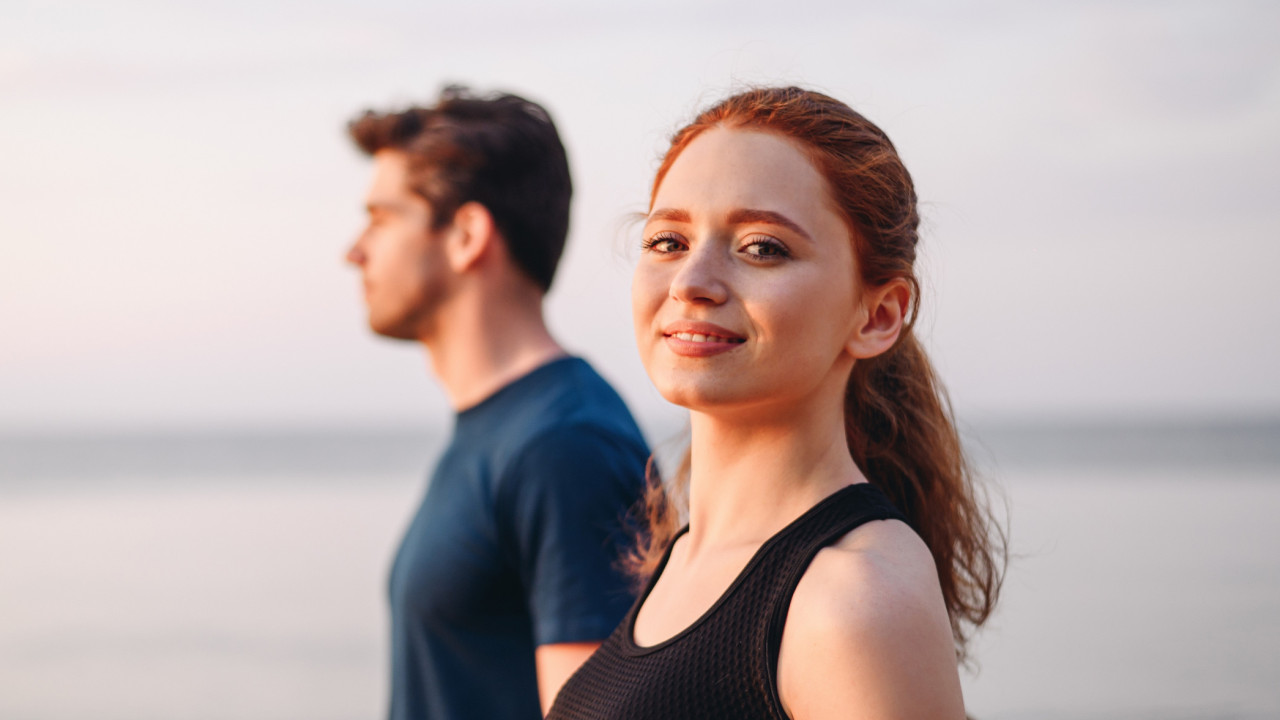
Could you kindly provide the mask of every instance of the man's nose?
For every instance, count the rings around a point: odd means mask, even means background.
[[[366,261],[367,257],[363,249],[360,239],[357,239],[346,252],[345,259],[347,263],[361,268]]]

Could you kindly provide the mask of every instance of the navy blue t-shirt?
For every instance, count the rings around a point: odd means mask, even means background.
[[[452,441],[438,463],[420,507],[406,533],[391,570],[392,668],[391,720],[478,718],[486,720],[541,719],[534,655],[536,645],[601,640],[609,635],[634,601],[629,582],[616,565],[627,540],[623,519],[640,499],[648,449],[628,410],[613,389],[582,359],[565,357],[540,367],[457,415]]]

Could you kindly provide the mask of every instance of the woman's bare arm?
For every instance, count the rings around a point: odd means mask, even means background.
[[[863,525],[817,555],[797,587],[787,617],[779,655],[778,684],[781,702],[793,720],[964,720],[964,710],[952,634],[932,557],[923,542],[903,522],[881,521]]]

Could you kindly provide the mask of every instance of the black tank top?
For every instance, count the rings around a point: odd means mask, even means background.
[[[781,720],[788,718],[778,699],[776,676],[778,652],[790,600],[801,577],[817,552],[867,521],[902,517],[881,491],[867,482],[835,492],[765,542],[715,604],[685,630],[657,645],[642,648],[634,643],[635,617],[668,562],[674,539],[642,594],[613,634],[566,683],[555,701],[547,720]]]

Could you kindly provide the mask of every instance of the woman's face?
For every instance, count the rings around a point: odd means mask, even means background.
[[[849,229],[832,208],[826,181],[796,144],[778,134],[716,127],[701,134],[678,156],[658,189],[643,231],[643,249],[633,281],[632,295],[637,344],[648,374],[666,400],[696,410],[785,407],[843,386],[854,360],[846,346],[858,322],[860,298]]]

